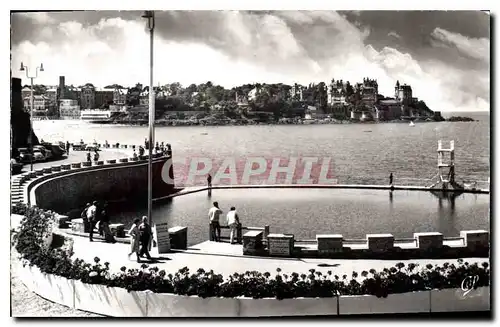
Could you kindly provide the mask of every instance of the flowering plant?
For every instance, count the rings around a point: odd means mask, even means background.
[[[225,280],[221,274],[199,268],[194,274],[186,267],[172,274],[158,268],[143,264],[140,269],[127,269],[124,265],[117,273],[111,273],[108,262],[101,263],[100,258],[95,257],[93,263],[87,263],[80,259],[72,259],[72,251],[64,247],[47,247],[43,246],[45,236],[51,232],[54,214],[34,207],[26,207],[20,230],[15,236],[16,248],[24,262],[37,266],[41,272],[79,280],[85,283],[106,285],[110,287],[118,287],[133,291],[149,290],[158,293],[171,293],[181,295],[207,297],[230,297],[273,298],[281,299],[299,297],[333,297],[343,295],[361,295],[365,294],[386,297],[390,294],[436,289],[453,288],[461,288],[464,279],[471,276],[478,276],[474,287],[490,286],[490,266],[486,261],[480,265],[476,263],[470,264],[461,259],[454,263],[445,263],[441,266],[426,265],[422,267],[413,263],[405,264],[401,262],[392,267],[377,271],[373,269],[359,273],[353,271],[351,276],[338,276],[331,271],[323,272],[310,269],[308,274],[284,274],[279,267],[273,275],[269,272],[248,271],[244,273],[234,273]]]

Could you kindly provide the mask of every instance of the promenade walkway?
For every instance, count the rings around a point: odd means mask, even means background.
[[[368,271],[373,268],[378,271],[392,267],[399,262],[407,264],[411,262],[424,266],[428,264],[440,265],[446,262],[452,263],[457,261],[452,259],[441,260],[429,259],[405,260],[354,260],[324,259],[271,258],[242,256],[242,245],[231,245],[227,243],[219,243],[207,241],[190,247],[188,252],[173,252],[159,256],[152,251],[151,255],[155,258],[159,258],[157,262],[148,264],[164,270],[168,273],[174,273],[184,267],[188,267],[193,273],[200,268],[222,274],[226,278],[235,272],[242,273],[249,271],[269,272],[274,275],[277,268],[281,268],[281,273],[290,274],[294,272],[308,274],[311,268],[326,274],[329,270],[334,274],[341,277],[345,274],[349,279],[353,271],[360,273],[364,270]],[[87,238],[79,237],[74,237],[74,257],[82,259],[88,262],[93,262],[95,256],[101,258],[101,263],[109,262],[111,271],[117,273],[122,266],[129,268],[139,268],[143,264],[135,262],[135,255],[129,260],[127,256],[131,245],[122,243],[110,244],[98,241],[90,242]],[[466,258],[467,262],[472,263],[490,262],[485,258]]]
[[[33,168],[34,170],[42,168],[71,163],[75,163],[82,162],[86,161],[86,157],[87,151],[76,151],[70,150],[70,152],[67,157],[67,158],[59,160],[54,160],[43,162],[39,162],[33,163]],[[121,157],[128,157],[132,155],[133,151],[132,149],[102,149],[99,152],[99,160],[106,160],[117,159]],[[23,165],[23,172],[30,170],[30,163]],[[93,158],[93,151],[92,153],[92,160]]]

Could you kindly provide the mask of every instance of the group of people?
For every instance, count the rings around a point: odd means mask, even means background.
[[[93,156],[94,162],[97,162],[99,160],[99,156],[100,157],[97,149],[95,149],[94,152],[94,158]],[[90,149],[87,153],[87,162],[91,162],[92,156]]]
[[[93,240],[94,230],[97,227],[100,235],[105,237],[104,238],[107,243],[115,243],[116,241],[110,229],[109,224],[109,219],[108,206],[106,202],[101,206],[96,200],[91,203],[87,203],[84,209],[81,214],[89,229],[89,239],[92,243]]]
[[[209,209],[208,215],[211,227],[211,237],[214,241],[219,242],[221,241],[220,235],[221,231],[220,224],[220,217],[223,213],[219,206],[218,202],[213,202],[213,207]],[[240,220],[235,208],[236,207],[232,206],[226,216],[226,223],[230,230],[230,243],[235,244],[236,239],[237,229],[240,224]]]
[[[161,142],[161,144],[157,142],[154,148],[154,153],[162,153],[168,155],[171,153],[171,145],[169,144],[164,144],[164,142]],[[145,141],[145,146],[139,146],[138,149],[139,154],[138,155],[134,146],[133,154],[133,158],[141,157],[145,155],[145,150],[149,149],[149,145],[147,142],[147,138]]]
[[[135,219],[132,226],[127,234],[131,237],[131,249],[128,255],[129,259],[134,252],[137,258],[137,262],[141,262],[141,257],[146,256],[147,260],[152,260],[149,251],[151,244],[153,240],[153,235],[151,227],[148,221],[147,216],[143,216],[142,221],[138,218]]]

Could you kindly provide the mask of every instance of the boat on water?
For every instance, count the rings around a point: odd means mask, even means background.
[[[113,123],[114,119],[119,113],[118,111],[103,110],[93,109],[89,109],[85,110],[81,111],[80,119],[85,122],[93,123],[98,124],[106,124]]]
[[[413,121],[410,121],[409,125],[410,127],[414,127],[415,125]]]

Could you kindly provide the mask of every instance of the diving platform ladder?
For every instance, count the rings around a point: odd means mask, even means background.
[[[431,188],[450,189],[448,188],[459,189],[464,188],[455,181],[455,145],[454,140],[451,140],[449,144],[449,148],[444,148],[442,140],[438,140],[438,147],[437,151],[438,155],[438,172],[437,176],[438,178],[437,182],[432,185]]]

